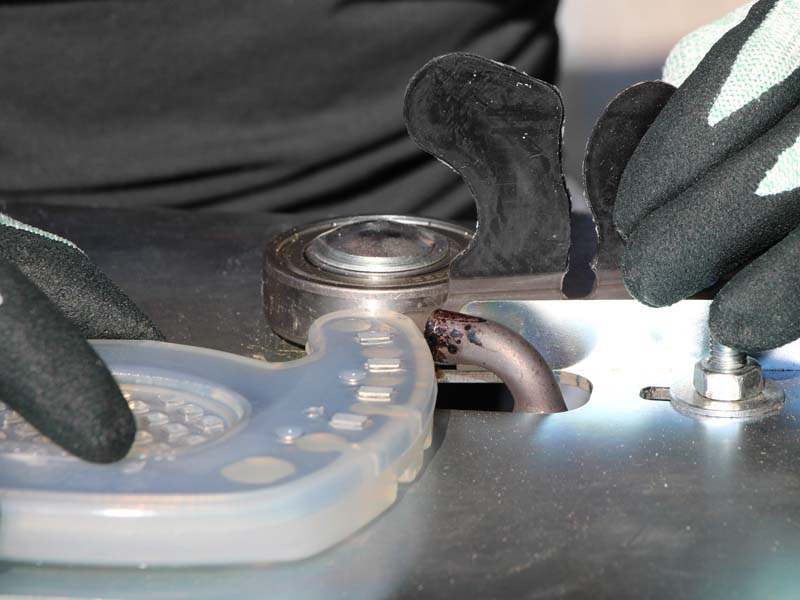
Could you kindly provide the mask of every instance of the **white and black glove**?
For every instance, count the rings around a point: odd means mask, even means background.
[[[777,347],[800,337],[800,96],[800,0],[760,0],[744,6],[721,21],[691,34],[676,46],[665,67],[665,80],[678,89],[657,82],[630,88],[612,102],[594,134],[610,148],[615,137],[629,135],[608,125],[627,110],[626,120],[645,134],[632,148],[619,181],[613,213],[614,223],[625,244],[622,265],[624,283],[632,295],[650,306],[665,306],[724,282],[711,307],[710,330],[716,341],[744,351],[757,352]]]

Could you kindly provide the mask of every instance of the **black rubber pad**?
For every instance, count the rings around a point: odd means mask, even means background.
[[[676,87],[660,81],[648,81],[631,86],[616,96],[608,105],[597,121],[588,142],[583,165],[585,194],[596,224],[599,244],[596,268],[615,270],[620,268],[624,243],[613,224],[613,211],[622,174],[642,138],[674,93]]]
[[[102,361],[83,338],[81,332],[63,316],[47,297],[12,264],[0,257],[0,393],[0,399],[18,412],[37,429],[70,452],[88,461],[106,463],[118,460],[127,454],[135,436],[135,422],[126,402],[112,376]]]
[[[450,279],[563,273],[567,270],[570,241],[570,202],[561,167],[561,153],[564,112],[560,93],[553,86],[510,67],[485,58],[463,53],[452,53],[431,60],[414,75],[407,88],[404,106],[404,115],[409,135],[415,143],[460,174],[476,201],[479,224],[474,238],[466,250],[453,260],[450,269]]]

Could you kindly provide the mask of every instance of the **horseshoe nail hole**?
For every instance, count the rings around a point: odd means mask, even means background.
[[[221,472],[226,479],[239,483],[253,485],[264,485],[274,483],[291,475],[295,472],[295,466],[284,460],[269,456],[253,456],[224,467]]]

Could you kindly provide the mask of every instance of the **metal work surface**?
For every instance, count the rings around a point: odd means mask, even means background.
[[[677,379],[688,379],[707,342],[705,301],[687,301],[667,310],[648,309],[632,301],[494,302],[466,307],[466,311],[496,320],[530,338],[553,365],[588,378],[595,388],[589,403],[575,411],[549,415],[436,411],[433,442],[418,481],[401,487],[398,502],[381,518],[335,548],[312,559],[286,565],[207,569],[77,569],[11,565],[0,566],[0,593],[12,595],[107,598],[260,598],[264,596],[310,598],[795,598],[800,587],[795,575],[800,552],[800,421],[800,375],[791,371],[800,361],[798,345],[759,358],[767,376],[787,390],[786,406],[780,414],[755,423],[721,420],[703,421],[679,415],[668,402],[641,399],[642,388],[670,386]],[[246,217],[78,211],[9,210],[10,215],[74,238],[156,321],[172,339],[251,355],[269,352],[272,359],[281,353],[265,330],[258,291],[262,240],[289,220]]]

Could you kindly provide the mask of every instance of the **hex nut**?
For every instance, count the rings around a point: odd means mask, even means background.
[[[693,383],[697,393],[709,399],[724,401],[737,401],[752,398],[762,393],[764,389],[764,381],[762,371],[758,362],[752,358],[748,358],[746,366],[734,371],[726,373],[711,370],[705,360],[698,362],[695,366]]]

